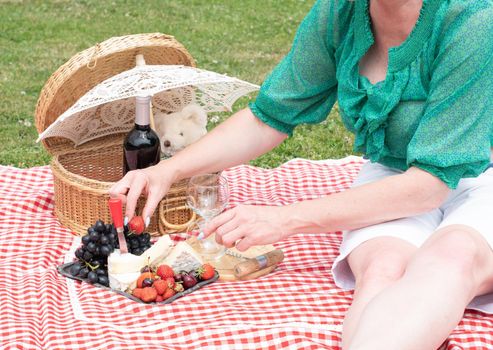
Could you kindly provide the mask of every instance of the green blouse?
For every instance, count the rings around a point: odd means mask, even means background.
[[[478,176],[488,166],[493,139],[493,0],[425,0],[415,27],[404,43],[389,50],[389,64],[386,79],[373,85],[367,78],[359,74],[358,63],[373,43],[368,0],[318,0],[299,28],[290,51],[264,82],[256,100],[250,104],[250,109],[263,122],[290,136],[296,126],[303,123],[318,123],[326,119],[334,103],[338,100],[342,119],[347,129],[355,134],[354,151],[362,152],[372,161],[394,168],[405,170],[412,166],[418,167],[436,176],[454,190],[461,178]]]

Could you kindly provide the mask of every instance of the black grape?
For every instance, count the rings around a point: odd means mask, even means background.
[[[80,263],[76,263],[72,265],[70,269],[70,274],[73,276],[77,276],[81,270],[82,268],[81,264]]]
[[[87,235],[83,236],[82,239],[82,244],[85,245],[86,245],[91,241],[90,236],[88,233]]]
[[[97,283],[98,281],[98,276],[96,272],[92,271],[90,271],[87,276],[87,277],[91,283]]]
[[[103,221],[100,220],[96,221],[96,222],[94,226],[96,231],[100,233],[104,233],[104,232],[106,229],[106,227]]]

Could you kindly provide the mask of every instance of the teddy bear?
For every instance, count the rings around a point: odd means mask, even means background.
[[[203,108],[194,104],[192,104],[185,107],[180,111],[168,114],[158,110],[154,114],[155,128],[160,140],[162,157],[170,157],[199,139],[207,133],[206,124],[207,126],[207,114]]]

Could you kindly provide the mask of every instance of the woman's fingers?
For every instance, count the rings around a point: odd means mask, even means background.
[[[154,191],[150,190],[148,194],[148,195],[145,206],[142,212],[142,216],[144,219],[146,223],[146,225],[148,225],[150,218],[154,212],[162,197],[160,194]]]
[[[127,196],[125,215],[129,220],[134,216],[135,211],[138,199],[145,188],[147,184],[147,181],[144,176],[136,176],[132,182],[129,190]]]
[[[235,246],[236,242],[243,238],[244,238],[246,233],[241,229],[238,227],[234,229],[221,236],[219,236],[221,241],[220,243],[218,240],[218,235],[216,235],[216,241],[220,244],[224,245],[225,247],[230,248]]]
[[[270,244],[276,242],[282,238],[282,226],[279,221],[279,215],[277,215],[278,207],[263,207],[240,205],[223,213],[211,220],[204,232],[207,236],[216,231],[216,239],[217,243],[229,248],[235,246],[239,251],[244,251],[255,245]]]
[[[205,237],[208,237],[211,233],[216,232],[219,227],[230,221],[234,218],[235,214],[235,210],[231,209],[220,214],[212,219],[203,230]]]
[[[256,244],[254,240],[251,236],[247,236],[242,239],[236,244],[236,249],[242,252],[246,251],[248,249]]]
[[[123,206],[127,205],[126,204],[127,198],[125,194],[110,194],[110,198],[117,198],[121,200]]]
[[[117,198],[121,199],[124,204],[126,201],[126,196],[128,191],[131,186],[132,181],[133,177],[133,173],[129,173],[119,181],[114,184],[109,190],[108,192],[111,198]]]
[[[221,226],[216,229],[215,233],[216,237],[216,241],[220,244],[227,246],[225,247],[230,247],[234,246],[235,241],[230,242],[230,241],[224,239],[224,237],[239,227],[240,224],[237,220],[233,218],[233,219],[225,223]]]

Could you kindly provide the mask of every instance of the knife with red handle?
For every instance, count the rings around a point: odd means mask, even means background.
[[[108,202],[111,214],[112,219],[118,235],[119,247],[121,254],[128,253],[128,249],[124,234],[122,207],[122,203],[121,199],[115,198],[110,198]]]

